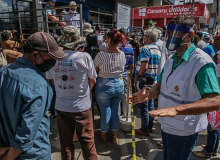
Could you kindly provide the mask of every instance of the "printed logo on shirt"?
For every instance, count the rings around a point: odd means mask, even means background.
[[[63,75],[62,78],[63,81],[67,81],[68,80],[68,76],[67,75]]]
[[[67,73],[68,69],[67,67],[62,67],[61,70],[61,72],[66,73]]]
[[[69,75],[69,80],[72,81],[72,82],[76,80],[75,76],[71,75],[70,77]]]
[[[66,59],[62,61],[61,61],[60,65],[63,66],[72,66],[72,59]]]
[[[65,85],[63,85],[63,89],[67,89],[67,86]]]
[[[69,89],[74,89],[74,85],[69,85]]]
[[[70,75],[71,74],[75,74],[76,73],[76,69],[74,67],[70,67],[69,70]]]
[[[60,75],[58,74],[56,74],[55,77],[56,80],[60,80]]]
[[[57,67],[53,70],[55,70],[55,74],[56,73],[60,72],[60,68],[58,67]]]
[[[174,89],[175,92],[179,92],[179,86],[177,84]]]
[[[178,93],[179,91],[179,86],[177,84],[174,88],[174,93],[173,91],[170,93],[176,96],[180,97],[182,96]]]

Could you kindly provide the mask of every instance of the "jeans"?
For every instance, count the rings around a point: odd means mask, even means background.
[[[189,160],[190,156],[195,145],[197,140],[198,134],[199,133],[192,134],[194,135],[186,136],[181,136],[173,135],[166,133],[162,131],[163,150],[163,156],[164,160]]]
[[[97,102],[100,108],[101,114],[101,131],[103,132],[107,132],[109,127],[110,121],[111,123],[111,127],[112,131],[118,131],[119,129],[119,118],[118,109],[121,98],[124,91],[124,87],[123,80],[119,78],[101,78],[99,77],[97,81],[95,89],[96,97]]]
[[[97,160],[97,154],[94,139],[94,133],[93,124],[92,113],[91,109],[89,109],[83,112],[73,113],[58,111],[57,109],[57,121],[59,134],[61,149],[61,154],[62,160],[74,160],[74,144],[72,143],[75,130],[76,130],[77,136],[80,142],[82,148],[83,158],[86,160]]]
[[[148,100],[147,102],[138,104],[138,108],[140,112],[141,118],[141,130],[144,132],[148,132],[149,129],[153,127],[153,122],[154,118],[149,115],[148,112],[154,110],[154,100]]]
[[[212,153],[217,153],[219,144],[219,130],[212,130],[212,132],[209,128],[208,130],[207,139],[207,143],[205,148],[203,149],[203,153],[207,156],[212,156]]]

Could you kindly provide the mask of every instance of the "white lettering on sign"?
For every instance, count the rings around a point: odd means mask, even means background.
[[[190,12],[190,7],[172,7],[174,8],[166,9],[148,9],[147,12],[149,14],[153,14],[157,13],[155,14],[162,13],[163,14],[164,13],[168,13],[166,12],[171,13],[177,13],[175,12],[181,13]],[[198,10],[198,7],[194,7],[194,12]]]
[[[149,9],[147,12],[148,14],[161,13],[167,13],[167,9]]]

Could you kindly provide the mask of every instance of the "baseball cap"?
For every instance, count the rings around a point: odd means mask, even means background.
[[[48,53],[51,57],[58,60],[62,60],[66,58],[68,56],[63,51],[59,50],[58,46],[56,42],[52,36],[47,33],[43,32],[36,32],[28,37],[26,41],[25,39],[25,46],[32,49],[34,51],[44,51]]]
[[[49,0],[52,2],[56,2],[56,0]]]
[[[69,4],[69,6],[73,6],[77,5],[75,1],[71,1]]]
[[[219,40],[220,38],[220,33],[216,35],[214,39],[217,40]]]

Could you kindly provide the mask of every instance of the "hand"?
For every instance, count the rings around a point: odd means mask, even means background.
[[[157,116],[162,117],[176,117],[174,116],[178,115],[178,113],[176,109],[174,108],[176,107],[172,107],[168,108],[162,109],[150,111],[148,112],[150,116],[155,117]]]
[[[64,22],[59,22],[60,25],[64,27],[66,26],[66,23]]]
[[[145,102],[148,100],[149,92],[145,90],[147,89],[144,89],[141,91],[136,93],[129,96],[128,101],[131,105],[132,102],[133,105],[137,105],[136,104]]]
[[[0,150],[0,159],[7,153],[10,148],[11,147],[1,147]]]
[[[21,42],[24,41],[24,37],[21,33],[20,38]]]

